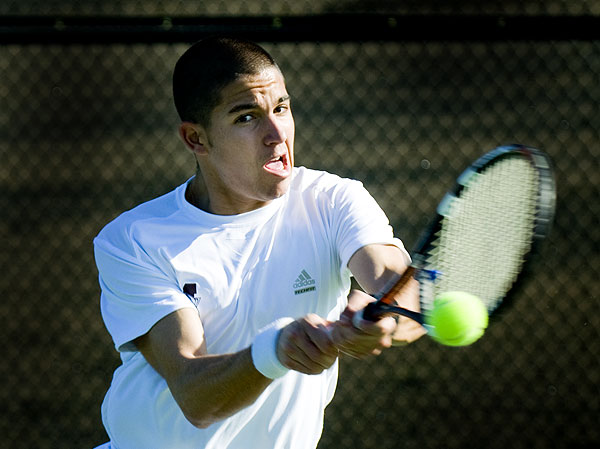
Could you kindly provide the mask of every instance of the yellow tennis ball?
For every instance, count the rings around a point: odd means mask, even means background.
[[[451,346],[464,346],[472,344],[482,336],[488,324],[488,315],[486,307],[477,296],[462,291],[452,291],[440,294],[434,301],[433,309],[426,319],[426,324],[430,326],[430,336],[441,344]]]

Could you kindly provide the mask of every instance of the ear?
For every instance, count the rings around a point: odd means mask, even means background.
[[[190,122],[182,122],[179,127],[179,135],[184,143],[194,154],[201,155],[207,154],[208,151],[206,134],[204,130],[200,125]]]

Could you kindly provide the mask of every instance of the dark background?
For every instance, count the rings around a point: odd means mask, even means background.
[[[509,308],[479,342],[467,348],[445,348],[426,338],[363,363],[343,359],[338,393],[327,411],[321,448],[590,448],[599,445],[599,282],[600,6],[599,1],[324,1],[62,1],[4,1],[0,6],[0,103],[1,261],[0,340],[3,345],[0,398],[0,446],[10,448],[89,448],[106,440],[99,407],[119,359],[100,317],[97,277],[91,242],[102,226],[122,211],[174,188],[194,173],[194,162],[175,135],[178,122],[170,96],[172,67],[189,42],[213,32],[241,33],[260,42],[275,56],[286,75],[297,125],[296,152],[298,163],[362,180],[387,212],[398,236],[411,248],[443,192],[470,160],[498,145],[516,142],[542,148],[554,159],[558,190],[558,209],[553,231],[543,248],[534,272]]]

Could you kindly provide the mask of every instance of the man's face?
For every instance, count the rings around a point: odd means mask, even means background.
[[[282,74],[273,66],[257,74],[245,76],[230,84],[221,91],[220,102],[212,111],[210,124],[206,130],[207,153],[203,158],[202,171],[209,193],[212,210],[220,214],[236,214],[256,209],[283,195],[289,188],[293,164],[293,149],[295,128],[288,95]]]

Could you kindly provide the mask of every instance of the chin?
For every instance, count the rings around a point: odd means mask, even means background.
[[[285,195],[288,191],[290,187],[291,181],[291,176],[290,176],[280,182],[279,182],[275,189],[273,196],[273,200],[281,197]]]

